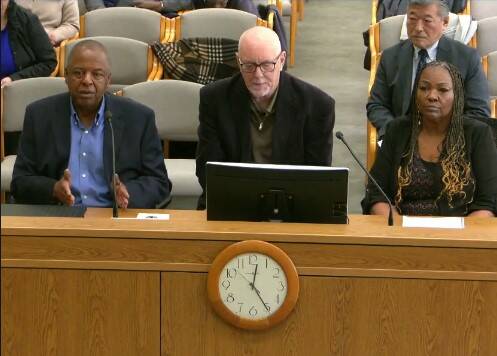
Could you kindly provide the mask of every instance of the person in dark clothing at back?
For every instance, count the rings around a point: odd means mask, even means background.
[[[18,5],[12,0],[1,0],[1,40],[0,85],[3,87],[13,81],[27,78],[48,76],[53,72],[56,67],[57,63],[55,52],[46,32],[42,26],[37,16],[26,10]],[[16,154],[20,132],[6,132],[4,136],[4,151],[6,155]]]
[[[1,0],[1,87],[15,80],[34,77],[49,76],[58,64],[54,50],[46,33],[37,17],[30,12],[19,6],[13,1],[5,0]]]

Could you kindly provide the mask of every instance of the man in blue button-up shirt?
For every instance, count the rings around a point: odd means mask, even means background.
[[[112,206],[112,152],[110,128],[106,117],[111,115],[114,128],[116,159],[116,199],[119,207],[154,208],[161,205],[169,199],[170,185],[164,163],[160,141],[155,124],[153,110],[132,100],[105,94],[111,79],[111,72],[106,50],[100,43],[92,40],[84,40],[75,45],[69,57],[65,76],[69,93],[52,96],[27,106],[21,143],[14,170],[11,190],[16,201],[22,203],[50,203],[57,202],[69,205],[80,204],[88,206],[107,207]]]

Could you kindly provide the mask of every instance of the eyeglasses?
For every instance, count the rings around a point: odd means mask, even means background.
[[[81,80],[81,79],[85,78],[87,73],[90,73],[91,78],[96,81],[100,81],[104,79],[107,75],[108,74],[104,71],[98,70],[92,71],[88,71],[80,69],[74,69],[72,70],[68,70],[67,73],[72,77],[75,79]]]
[[[274,60],[275,61],[269,61],[263,62],[259,64],[255,63],[242,63],[240,60],[239,63],[242,72],[249,73],[253,73],[258,69],[256,68],[260,68],[261,72],[264,73],[269,72],[273,72],[280,56],[282,52],[280,52]]]

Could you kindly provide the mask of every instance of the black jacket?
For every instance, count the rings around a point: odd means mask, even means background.
[[[378,130],[379,137],[383,137],[386,126],[392,119],[406,115],[409,111],[411,96],[411,88],[413,65],[414,48],[410,39],[399,43],[383,51],[375,79],[366,108],[368,119]],[[464,113],[469,116],[486,118],[490,116],[488,83],[482,68],[481,58],[476,50],[442,35],[439,41],[437,49],[437,60],[448,62],[457,67],[461,74],[464,85],[464,94],[465,102]]]
[[[475,119],[470,118],[464,120],[464,129],[466,153],[471,165],[472,174],[475,180],[475,187],[474,194],[471,188],[466,189],[466,197],[453,202],[454,207],[450,208],[443,196],[439,202],[439,216],[463,216],[475,210],[489,210],[497,215],[497,147],[490,126]],[[388,126],[383,142],[371,171],[371,173],[392,202],[397,191],[397,171],[401,163],[403,153],[405,152],[409,143],[411,131],[411,117],[404,117],[393,120]],[[363,213],[368,214],[373,204],[379,202],[387,202],[373,184],[369,181],[365,197],[361,203],[363,209]]]
[[[68,168],[71,146],[70,99],[68,92],[42,99],[27,106],[19,151],[14,168],[11,189],[16,202],[27,204],[45,204],[56,203],[52,197],[54,184],[62,177],[64,169]],[[129,99],[106,94],[106,108],[112,112],[115,143],[116,171],[121,181],[125,184],[130,196],[129,208],[154,208],[168,201],[171,187],[164,164],[162,149],[156,127],[154,113],[150,108]],[[105,177],[110,187],[112,175],[112,155],[110,129],[106,120],[104,130],[104,140],[103,153]]]
[[[10,1],[7,10],[7,25],[9,36],[9,41],[17,68],[17,71],[9,76],[13,81],[15,80],[36,77],[49,76],[56,67],[57,63],[55,52],[46,32],[42,26],[37,16],[16,4],[14,1]]]
[[[330,166],[332,158],[332,132],[335,121],[335,101],[321,90],[290,75],[285,72],[281,72],[278,92],[275,104],[275,118],[272,141],[272,163],[276,164],[313,165]],[[237,73],[235,76],[214,82],[203,87],[200,92],[200,106],[198,135],[199,139],[197,148],[196,171],[200,184],[205,191],[205,165],[207,161],[234,162],[253,162],[250,128],[250,95],[241,75]],[[199,201],[199,208],[203,208],[203,196]]]

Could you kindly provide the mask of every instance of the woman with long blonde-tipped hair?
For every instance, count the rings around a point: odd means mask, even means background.
[[[445,62],[434,61],[424,67],[414,88],[410,116],[396,119],[389,124],[383,143],[371,172],[382,188],[394,203],[397,213],[406,215],[476,216],[492,217],[497,215],[497,148],[489,125],[473,118],[464,117],[464,90],[461,76],[454,66]],[[362,203],[364,214],[388,215],[388,205],[383,197],[371,183],[367,187],[366,196]]]

